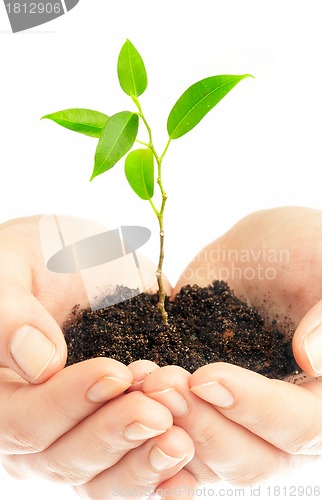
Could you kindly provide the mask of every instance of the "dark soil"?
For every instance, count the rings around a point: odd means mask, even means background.
[[[133,297],[133,290],[119,286],[115,293],[121,298],[128,298],[119,303],[94,311],[88,310],[79,311],[77,306],[65,326],[64,332],[68,347],[68,365],[98,356],[104,356],[116,359],[126,364],[139,359],[149,359],[161,366],[172,364],[179,365],[191,372],[203,365],[211,362],[224,361],[252,370],[271,378],[283,379],[290,375],[300,371],[292,355],[291,335],[286,335],[278,329],[276,321],[267,324],[257,311],[235,297],[226,283],[215,281],[212,285],[204,288],[196,286],[185,286],[171,303],[168,299],[166,305],[169,316],[169,327],[163,324],[157,306],[158,296],[143,293]]]

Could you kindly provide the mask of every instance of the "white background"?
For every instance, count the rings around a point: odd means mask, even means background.
[[[174,102],[189,85],[206,76],[225,73],[252,73],[256,79],[245,79],[188,135],[172,143],[164,165],[164,182],[169,198],[166,217],[167,251],[165,270],[173,284],[185,265],[200,248],[223,232],[244,215],[255,210],[282,205],[301,205],[322,209],[320,174],[322,163],[321,134],[322,99],[322,41],[320,1],[272,0],[212,0],[186,1],[80,0],[79,5],[65,16],[27,32],[12,35],[3,3],[0,4],[0,221],[37,213],[62,213],[93,219],[112,227],[123,224],[140,224],[157,231],[155,219],[148,204],[136,198],[126,183],[122,164],[90,183],[96,140],[72,133],[48,121],[39,121],[42,115],[70,107],[87,107],[111,114],[126,109],[133,109],[131,101],[119,88],[116,71],[116,60],[121,46],[128,37],[139,50],[146,64],[149,78],[148,90],[142,97],[142,105],[154,131],[157,148],[161,151],[165,145],[167,116]],[[1,490],[11,483],[12,491],[0,497],[8,500],[24,497],[55,499],[61,493],[65,499],[74,497],[70,491],[36,480],[21,484],[9,479],[0,471]],[[305,471],[277,484],[322,484],[317,468],[313,472]]]

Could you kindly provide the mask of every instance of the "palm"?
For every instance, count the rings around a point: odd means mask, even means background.
[[[322,213],[316,210],[296,207],[285,207],[253,213],[243,219],[221,237],[206,247],[192,262],[188,267],[193,271],[194,276],[191,281],[203,286],[209,284],[211,280],[207,275],[200,272],[200,267],[209,270],[209,263],[217,268],[219,278],[220,268],[224,269],[229,284],[238,296],[245,299],[251,304],[261,309],[271,317],[290,318],[295,326],[308,311],[322,296]],[[175,289],[175,293],[187,282],[182,276]],[[236,255],[240,259],[236,263]]]
[[[39,225],[41,217],[35,216],[11,221],[2,226],[1,243],[0,253],[3,253],[2,266],[11,278],[10,282],[14,277],[18,285],[20,282],[23,287],[29,289],[32,293],[45,307],[60,325],[76,304],[86,304],[86,293],[80,276],[76,274],[61,274],[53,273],[48,270],[44,259],[40,236]]]
[[[8,275],[15,276],[17,267],[22,267],[21,280],[24,288],[30,289],[31,292],[61,326],[76,304],[85,307],[98,295],[111,288],[116,284],[122,284],[134,289],[139,288],[147,291],[156,290],[155,267],[148,259],[138,253],[135,254],[141,268],[139,273],[132,254],[98,266],[93,266],[76,273],[68,273],[51,272],[47,267],[47,262],[54,254],[62,249],[62,244],[67,246],[106,231],[106,228],[93,221],[66,216],[36,216],[12,221],[2,226],[1,249],[6,260],[9,254],[12,262],[7,269]],[[166,286],[169,291],[169,286],[166,281]],[[94,244],[93,249],[96,253],[96,248]]]

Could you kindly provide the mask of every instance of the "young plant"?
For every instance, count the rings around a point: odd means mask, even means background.
[[[158,220],[160,241],[158,266],[156,271],[156,275],[159,289],[159,298],[158,305],[163,321],[167,324],[168,318],[165,308],[165,300],[166,296],[162,273],[164,257],[164,214],[167,198],[162,179],[162,168],[164,158],[172,141],[181,137],[194,128],[211,109],[242,80],[252,75],[247,74],[241,75],[225,75],[211,76],[195,83],[184,92],[174,105],[169,114],[167,124],[168,140],[161,154],[156,151],[153,140],[151,128],[143,111],[139,98],[146,90],[148,82],[145,66],[141,56],[132,43],[128,39],[122,47],[118,58],[117,69],[119,82],[122,89],[131,99],[136,107],[136,111],[122,111],[110,116],[100,112],[84,108],[68,109],[43,116],[68,129],[99,139],[95,154],[94,167],[90,180],[111,169],[128,153],[125,162],[125,175],[131,187],[140,198],[149,202]],[[147,132],[147,138],[143,141],[137,138],[140,120],[144,125]],[[158,208],[153,200],[155,180],[158,186],[161,197],[161,202]],[[136,142],[143,147],[130,151]]]

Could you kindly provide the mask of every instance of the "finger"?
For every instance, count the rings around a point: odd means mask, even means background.
[[[22,454],[39,452],[45,449],[86,417],[96,411],[101,405],[122,393],[131,385],[132,379],[131,373],[126,366],[115,360],[104,358],[97,358],[73,365],[59,372],[44,384],[38,385],[30,385],[20,379],[17,374],[7,369],[0,369],[0,430],[0,449],[2,453],[17,453]]]
[[[164,433],[172,426],[172,418],[170,412],[160,404],[143,395],[139,390],[131,394],[127,394],[108,403],[69,432],[63,436],[50,447],[42,453],[26,456],[19,456],[13,457],[12,464],[15,468],[26,471],[29,475],[34,473],[53,478],[58,481],[74,485],[82,484],[92,479],[106,469],[113,467],[129,451],[142,445],[146,440]]]
[[[193,443],[188,434],[178,427],[173,427],[164,434],[148,441],[137,449],[130,452],[116,465],[105,471],[83,486],[77,487],[77,491],[85,498],[105,500],[119,496],[125,498],[132,496],[143,498],[148,498],[158,489],[158,485],[164,482],[182,469],[187,462],[192,458],[194,451]]]
[[[258,374],[236,366],[223,363],[216,363],[199,368],[191,377],[190,384],[192,392],[215,407],[219,412],[227,418],[252,432],[281,450],[293,454],[318,454],[322,452],[322,442],[321,438],[322,428],[321,420],[317,416],[322,414],[322,381],[308,382],[299,386],[282,381],[270,379]]]
[[[155,491],[153,495],[157,495],[162,498],[166,498],[168,500],[172,500],[180,498],[181,499],[190,499],[194,497],[198,494],[197,490],[198,482],[194,476],[186,469],[191,464],[191,460],[186,466],[172,477],[159,485]]]
[[[154,371],[158,370],[159,368],[157,364],[149,360],[138,360],[129,364],[128,367],[133,375],[133,382],[131,386],[128,390],[128,392],[141,389],[143,382],[147,375],[148,375]]]
[[[10,367],[26,380],[33,383],[41,383],[48,379],[55,373],[64,367],[66,361],[67,351],[63,334],[60,327],[67,318],[75,304],[87,305],[86,293],[80,275],[76,273],[64,274],[49,272],[44,259],[43,244],[46,239],[44,234],[41,242],[41,235],[40,222],[44,217],[36,216],[19,219],[0,225],[0,312],[1,316],[0,329],[0,366]],[[73,219],[75,224],[80,223],[79,219]]]
[[[0,365],[11,368],[29,382],[43,382],[64,366],[66,359],[66,348],[64,338],[60,328],[45,308],[40,304],[36,298],[38,291],[37,277],[34,271],[42,262],[39,244],[38,217],[17,220],[1,225],[0,252]]]
[[[314,307],[310,309],[300,322],[293,337],[293,351],[295,359],[303,371],[313,376],[322,376],[322,301],[320,300]]]
[[[195,453],[194,458],[186,465],[185,469],[196,479],[199,484],[214,483],[219,482],[222,478],[215,471],[204,462],[199,459]],[[201,459],[202,455],[198,451],[198,455]],[[210,447],[210,442],[209,445]]]
[[[0,366],[9,368],[13,370],[26,380],[33,383],[39,383],[48,379],[65,365],[67,355],[66,344],[61,329],[48,312],[31,293],[31,282],[29,286],[15,283],[15,277],[14,272],[5,275],[0,270],[2,285],[0,289],[0,316],[1,320],[0,327]],[[6,287],[2,288],[5,283]]]
[[[214,408],[194,395],[190,390],[189,382],[191,375],[181,368],[173,366],[167,366],[151,374],[145,379],[142,389],[146,394],[169,408],[174,417],[174,423],[187,431],[195,444],[195,457],[187,466],[189,472],[193,474],[200,483],[217,481],[219,477],[235,484],[247,485],[264,479],[285,462],[285,454],[251,432],[226,418]]]

